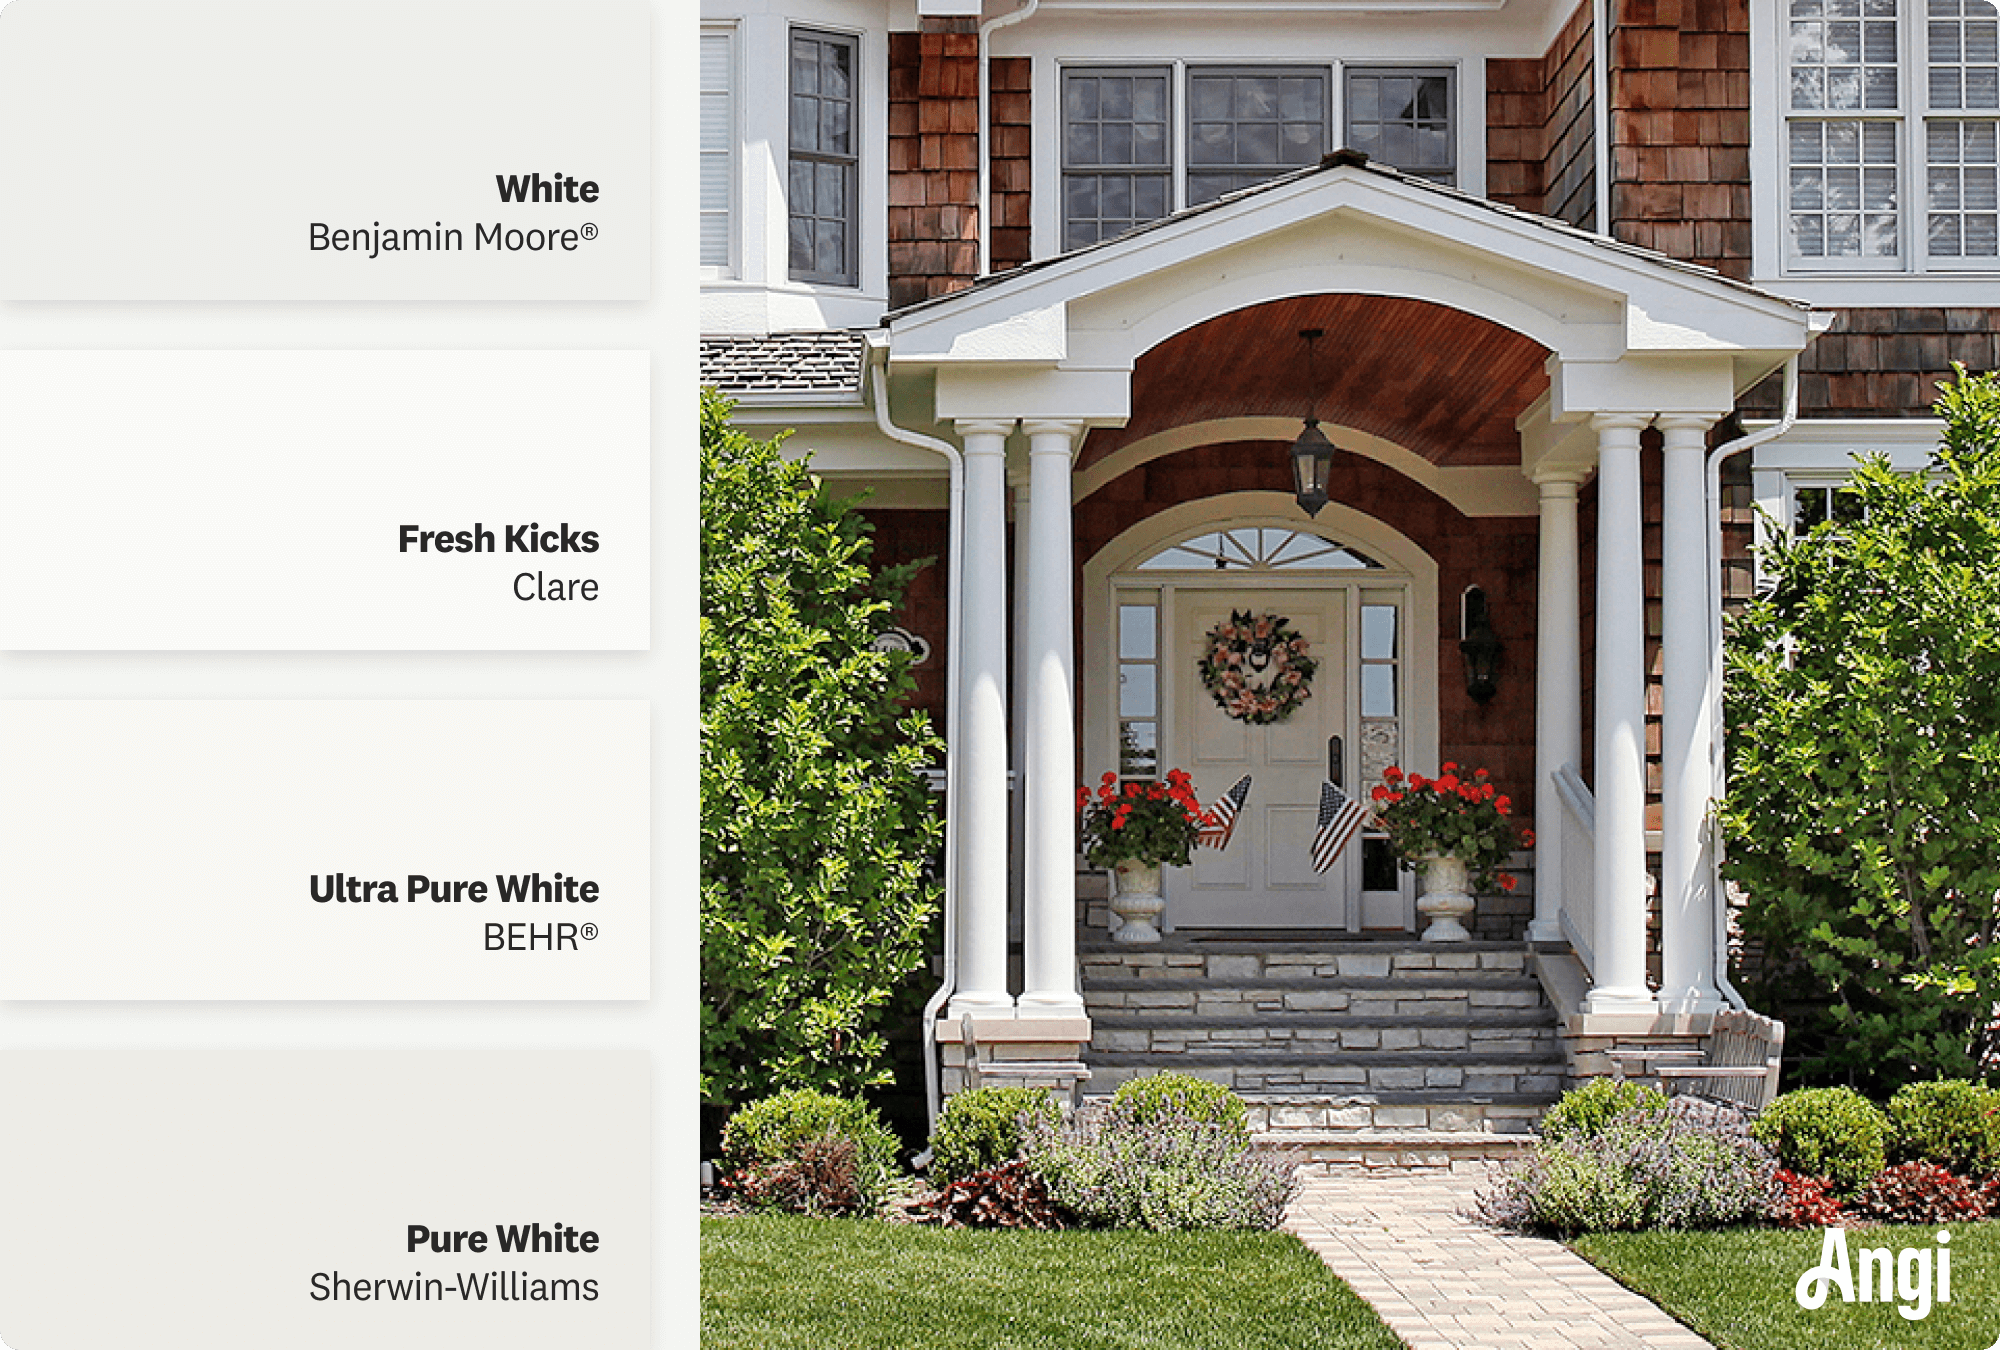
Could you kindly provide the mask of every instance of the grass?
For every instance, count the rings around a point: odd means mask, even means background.
[[[702,1346],[707,1350],[1092,1350],[1393,1350],[1401,1344],[1373,1312],[1296,1239],[1280,1233],[1031,1232],[932,1228],[872,1221],[753,1216],[702,1220]]]
[[[1823,1230],[1738,1229],[1708,1232],[1589,1233],[1572,1244],[1579,1253],[1725,1350],[1986,1350],[2000,1342],[2000,1224],[1952,1224],[1952,1302],[1933,1305],[1925,1320],[1905,1320],[1891,1303],[1843,1303],[1835,1290],[1819,1310],[1801,1310],[1793,1294],[1798,1276],[1819,1263]],[[1935,1247],[1936,1226],[1888,1226],[1848,1232],[1849,1255],[1858,1282],[1859,1248]]]

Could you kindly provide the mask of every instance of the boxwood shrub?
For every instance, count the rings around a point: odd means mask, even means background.
[[[810,1151],[818,1156],[829,1140],[851,1143],[856,1183],[865,1201],[880,1201],[895,1170],[898,1142],[875,1108],[860,1100],[807,1089],[792,1089],[758,1100],[732,1114],[723,1130],[721,1162],[726,1172],[735,1173],[766,1167],[797,1165]]]
[[[1907,1083],[1892,1096],[1886,1109],[1892,1130],[1889,1152],[1896,1162],[1929,1162],[1968,1176],[1985,1177],[2000,1170],[2000,1094],[1981,1084],[1959,1078]]]
[[[1060,1109],[1047,1089],[1015,1086],[984,1086],[957,1093],[947,1102],[929,1141],[933,1155],[929,1170],[931,1182],[939,1186],[1014,1160],[1021,1149],[1024,1119],[1052,1123],[1060,1119]]]
[[[1890,1122],[1880,1109],[1849,1087],[1803,1089],[1781,1094],[1758,1116],[1752,1129],[1756,1138],[1774,1148],[1783,1166],[1797,1173],[1827,1179],[1840,1196],[1853,1196],[1885,1167]]]
[[[1188,1074],[1165,1071],[1126,1082],[1113,1093],[1112,1104],[1127,1111],[1135,1123],[1142,1124],[1171,1116],[1181,1116],[1220,1127],[1246,1147],[1250,1139],[1245,1102],[1226,1086]]]

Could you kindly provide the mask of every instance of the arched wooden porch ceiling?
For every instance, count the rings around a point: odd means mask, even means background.
[[[1221,418],[1253,416],[1305,417],[1311,407],[1323,423],[1353,427],[1397,443],[1440,465],[1518,465],[1520,450],[1514,419],[1547,390],[1546,347],[1516,332],[1477,316],[1426,301],[1339,293],[1288,298],[1217,316],[1166,340],[1139,358],[1132,379],[1130,423],[1091,432],[1079,462],[1084,467],[1135,441],[1179,426]],[[1297,334],[1312,327],[1325,330],[1314,351],[1317,397],[1308,388],[1306,345]]]

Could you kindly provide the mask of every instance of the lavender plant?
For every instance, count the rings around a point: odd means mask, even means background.
[[[1085,1107],[1064,1123],[1024,1120],[1023,1155],[1029,1169],[1043,1179],[1053,1200],[1089,1225],[1167,1230],[1214,1228],[1256,1230],[1275,1228],[1298,1187],[1294,1165],[1277,1154],[1249,1147],[1241,1134],[1169,1102],[1149,1102],[1143,1110],[1131,1101]]]
[[[1629,1111],[1610,1119],[1596,1135],[1543,1139],[1523,1162],[1501,1175],[1494,1187],[1479,1196],[1475,1212],[1484,1221],[1503,1227],[1552,1230],[1565,1235],[1586,1231],[1659,1228],[1680,1229],[1712,1227],[1760,1219],[1777,1201],[1776,1159],[1771,1149],[1751,1137],[1746,1119],[1738,1113],[1677,1098],[1667,1112]]]

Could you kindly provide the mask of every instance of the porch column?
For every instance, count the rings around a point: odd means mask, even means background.
[[[1651,415],[1600,412],[1592,419],[1599,441],[1597,549],[1595,699],[1594,984],[1585,1001],[1585,1012],[1653,1011],[1656,1006],[1646,982],[1645,727],[1645,600],[1642,545],[1640,435]]]
[[[1013,1009],[1007,981],[1008,783],[1006,620],[1005,448],[1012,421],[959,421],[964,461],[961,595],[951,598],[960,608],[959,744],[951,748],[959,761],[957,799],[948,805],[958,816],[957,913],[955,919],[956,987],[948,1016]]]
[[[1662,980],[1659,997],[1665,1012],[1714,1012],[1723,1005],[1713,977],[1716,956],[1710,865],[1711,728],[1708,717],[1709,650],[1708,641],[1709,568],[1704,463],[1709,428],[1716,419],[1706,414],[1673,414],[1657,419],[1664,438],[1663,527],[1663,581],[1662,864],[1661,868]]]
[[[1578,492],[1584,471],[1563,468],[1536,474],[1540,513],[1536,669],[1535,913],[1527,934],[1531,942],[1563,941],[1560,917],[1566,898],[1563,887],[1563,807],[1553,777],[1565,765],[1581,767],[1581,660]]]
[[[1023,1014],[1082,1015],[1075,947],[1076,909],[1076,767],[1072,565],[1072,448],[1083,427],[1073,422],[1029,421],[1030,496],[1027,622],[1025,636],[1027,681],[1025,742],[1027,807]]]

